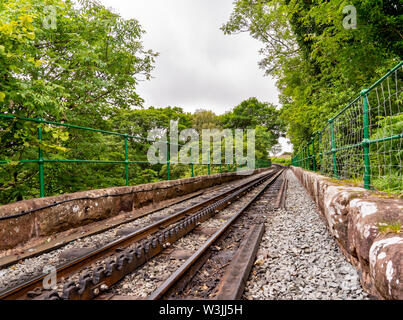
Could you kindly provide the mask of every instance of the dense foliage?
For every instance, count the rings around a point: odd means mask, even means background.
[[[271,157],[271,159],[272,163],[279,164],[286,166],[291,166],[292,162],[291,157],[287,158],[275,157]]]
[[[55,0],[7,0],[0,2],[0,112],[16,116],[46,119],[102,129],[111,129],[111,124],[107,120],[115,110],[129,110],[129,106],[140,106],[142,101],[135,91],[136,85],[140,79],[149,79],[156,54],[150,50],[144,50],[141,41],[141,36],[144,32],[136,20],[125,20],[95,2],[84,0],[79,2]],[[17,165],[16,161],[23,159],[38,159],[37,148],[39,144],[36,133],[38,125],[30,122],[2,121],[0,159],[11,160],[12,164],[1,168],[0,178],[1,202],[37,195],[37,171],[34,165]],[[44,128],[44,141],[41,146],[47,158],[92,159],[117,156],[111,146],[112,155],[105,155],[106,137],[85,132],[52,128],[49,126]],[[47,166],[46,174],[48,193],[61,193],[75,189],[82,189],[84,184],[101,177],[105,180],[100,185],[105,186],[115,182],[111,175],[102,176],[101,171],[91,171],[85,166],[73,169],[69,164]],[[73,174],[66,175],[66,169]],[[107,167],[102,170],[115,170]]]
[[[221,29],[227,34],[234,34],[247,31],[253,37],[261,41],[265,45],[260,52],[263,58],[259,65],[269,74],[277,78],[277,85],[281,92],[282,117],[287,125],[288,135],[297,150],[311,138],[312,134],[322,128],[328,119],[350,101],[364,88],[375,81],[400,61],[403,51],[403,20],[401,0],[265,0],[236,0],[234,10],[230,19]],[[342,10],[348,5],[354,5],[357,11],[357,29],[345,29],[342,22],[347,15]]]
[[[139,162],[130,165],[130,184],[148,183],[166,178],[166,166],[147,164],[147,152],[151,144],[146,139],[149,131],[155,128],[169,128],[171,120],[178,121],[179,130],[194,127],[200,134],[203,129],[257,128],[257,158],[267,160],[268,150],[276,143],[281,131],[281,124],[277,122],[278,113],[274,107],[251,98],[222,117],[206,110],[199,110],[192,114],[184,112],[181,107],[145,108],[136,88],[139,81],[149,80],[158,54],[143,47],[141,38],[144,31],[136,19],[126,20],[92,0],[1,0],[0,5],[0,113],[21,117],[36,118],[123,133],[138,137],[128,141],[129,160]],[[8,161],[8,164],[0,164],[0,204],[39,196],[38,162],[20,164],[19,160],[37,160],[39,146],[46,160],[68,160],[125,161],[124,139],[118,136],[42,124],[42,142],[38,137],[39,124],[34,122],[17,121],[0,118],[0,161]],[[125,185],[125,164],[99,163],[45,162],[44,167],[45,195],[52,195],[90,189]],[[191,175],[190,165],[171,165],[171,178],[179,178]],[[208,173],[206,166],[195,166],[195,175]],[[211,172],[218,172],[218,166],[212,166]]]

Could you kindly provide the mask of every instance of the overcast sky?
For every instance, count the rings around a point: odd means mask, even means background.
[[[261,101],[278,104],[278,91],[272,78],[262,76],[264,71],[259,68],[257,63],[260,59],[258,51],[262,45],[247,34],[227,36],[219,28],[229,19],[233,6],[232,0],[99,0],[107,7],[111,8],[125,18],[134,18],[138,20],[147,33],[143,37],[143,42],[146,49],[151,49],[161,54],[157,58],[151,81],[142,82],[138,88],[138,92],[145,101],[145,106],[165,107],[170,106],[182,107],[186,112],[192,112],[200,108],[211,110],[218,114],[222,114],[234,107],[244,100],[254,96]],[[286,144],[282,143],[285,149]]]

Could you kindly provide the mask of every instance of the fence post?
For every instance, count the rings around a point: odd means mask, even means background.
[[[124,135],[125,153],[125,172],[126,182],[126,186],[129,186],[129,166],[128,149],[128,135],[126,134]]]
[[[170,152],[169,141],[167,141],[167,179],[169,182],[170,178]]]
[[[38,153],[39,159],[38,157],[39,169],[39,173],[40,191],[40,197],[45,197],[44,184],[44,164],[43,153],[41,148],[42,138],[42,131],[41,124],[42,120],[40,117],[38,120],[39,124],[38,131],[38,136],[39,144]]]
[[[193,154],[194,156],[193,149],[193,145],[191,148],[191,164],[190,162],[191,166],[191,176],[194,177],[194,158]]]
[[[308,149],[307,151],[308,147],[308,143],[305,147],[305,169],[308,170],[309,168],[309,164],[308,153]]]
[[[208,168],[208,175],[210,175],[211,171],[210,161],[209,159]]]
[[[322,167],[323,169],[323,151],[321,147],[322,136],[322,132],[319,132],[318,135],[318,151],[320,152],[319,157],[320,155],[320,170],[321,174],[323,172]]]
[[[364,163],[365,167],[364,180],[364,188],[370,190],[371,188],[371,175],[370,152],[370,141],[369,118],[369,107],[367,94],[369,90],[365,89],[361,91],[361,95],[363,99],[363,114],[364,120],[363,118],[364,124],[364,139],[362,143],[364,151]]]
[[[310,166],[312,171],[314,171],[314,163],[313,165],[314,159],[314,142],[313,137],[310,142],[310,147],[309,147],[312,152],[310,155]],[[312,144],[312,148],[311,150],[311,146]]]
[[[304,148],[304,168],[306,171],[307,167],[307,158],[306,145]]]
[[[336,147],[335,141],[334,128],[334,119],[331,119],[329,120],[331,132],[332,150],[333,158],[333,162],[334,176],[338,179],[339,179],[337,167]]]
[[[311,161],[310,148],[311,141],[310,140],[307,144],[307,152],[308,166],[308,170],[311,170],[312,169],[311,165]]]
[[[303,169],[304,167],[304,150],[303,147],[299,155],[299,167]]]
[[[316,171],[316,160],[315,145],[315,138],[316,134],[312,140],[313,156],[313,171],[317,172]]]
[[[299,161],[300,165],[299,166],[300,168],[304,168],[304,149],[302,149],[299,156]]]

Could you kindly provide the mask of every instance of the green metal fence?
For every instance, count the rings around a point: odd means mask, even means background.
[[[128,143],[132,142],[140,144],[157,142],[137,136],[102,130],[40,119],[35,119],[23,117],[18,117],[7,114],[0,114],[0,120],[5,121],[36,123],[37,139],[38,144],[37,149],[38,159],[12,161],[10,160],[0,160],[0,168],[16,162],[20,165],[27,165],[32,164],[37,165],[37,171],[39,183],[39,196],[44,198],[46,181],[45,176],[46,164],[68,163],[83,164],[101,164],[124,165],[124,177],[126,186],[130,186],[130,173],[129,169],[132,164],[145,164],[150,165],[149,161],[134,161],[129,159]],[[44,140],[44,129],[51,130],[58,127],[74,129],[81,131],[86,131],[98,134],[112,136],[122,141],[122,149],[120,155],[123,160],[96,160],[74,159],[62,159],[46,158],[43,150]],[[209,164],[190,164],[191,172],[192,177],[196,176],[195,172],[205,172],[195,169],[200,169],[200,167],[207,167],[207,175],[235,171],[240,167],[235,160],[233,164]],[[166,174],[167,180],[171,180],[171,174],[172,166],[181,164],[173,164],[169,158],[170,152],[170,147],[174,145],[167,141],[166,144],[167,151]],[[271,166],[271,160],[256,160],[256,168],[263,168]],[[0,133],[6,131],[0,122]]]
[[[362,90],[359,96],[340,111],[337,115],[330,119],[324,128],[313,136],[309,143],[296,154],[292,161],[293,165],[309,170],[318,171],[325,175],[338,179],[349,180],[358,184],[363,184],[366,189],[375,189],[383,191],[398,192],[403,191],[402,168],[403,151],[402,147],[403,139],[403,124],[402,103],[403,99],[402,82],[403,60],[369,88]]]

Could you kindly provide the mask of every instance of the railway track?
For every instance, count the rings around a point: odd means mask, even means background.
[[[121,228],[125,228],[132,225],[141,225],[149,223],[148,218],[152,219],[165,214],[176,212],[184,208],[202,201],[211,197],[210,194],[219,193],[233,188],[240,184],[240,180],[230,182],[224,185],[215,186],[183,196],[173,199],[167,200],[157,204],[152,205],[145,209],[141,208],[134,213],[126,213],[116,220],[110,221],[109,219],[92,224],[79,228],[71,233],[57,235],[49,241],[46,239],[40,244],[26,247],[14,252],[12,252],[5,256],[0,257],[0,270],[20,263],[25,260],[38,257],[65,247],[69,243],[86,239],[91,238],[100,234],[103,235],[109,231],[119,230]],[[242,183],[250,180],[250,176],[241,180]]]
[[[56,269],[58,279],[62,279],[57,286],[63,286],[62,290],[45,290],[42,285],[47,275],[41,275],[23,283],[0,294],[0,299],[22,299],[45,300],[59,299],[74,300],[86,300],[96,298],[127,275],[131,273],[148,261],[162,252],[173,243],[190,232],[203,222],[207,220],[229,205],[258,186],[273,184],[282,173],[282,169],[276,167],[274,171],[261,175],[257,178],[239,185],[229,190],[220,193],[208,199],[198,203],[142,228],[117,240],[105,245],[61,266]],[[67,277],[74,280],[66,281]]]
[[[268,180],[260,191],[244,205],[216,232],[175,272],[147,298],[150,300],[169,299],[204,299],[227,300],[236,300],[240,299],[254,261],[264,230],[264,224],[267,217],[259,213],[259,208],[266,208],[270,205],[273,210],[283,206],[285,198],[286,182],[283,175],[285,171],[281,170]],[[238,247],[234,250],[234,244]]]

